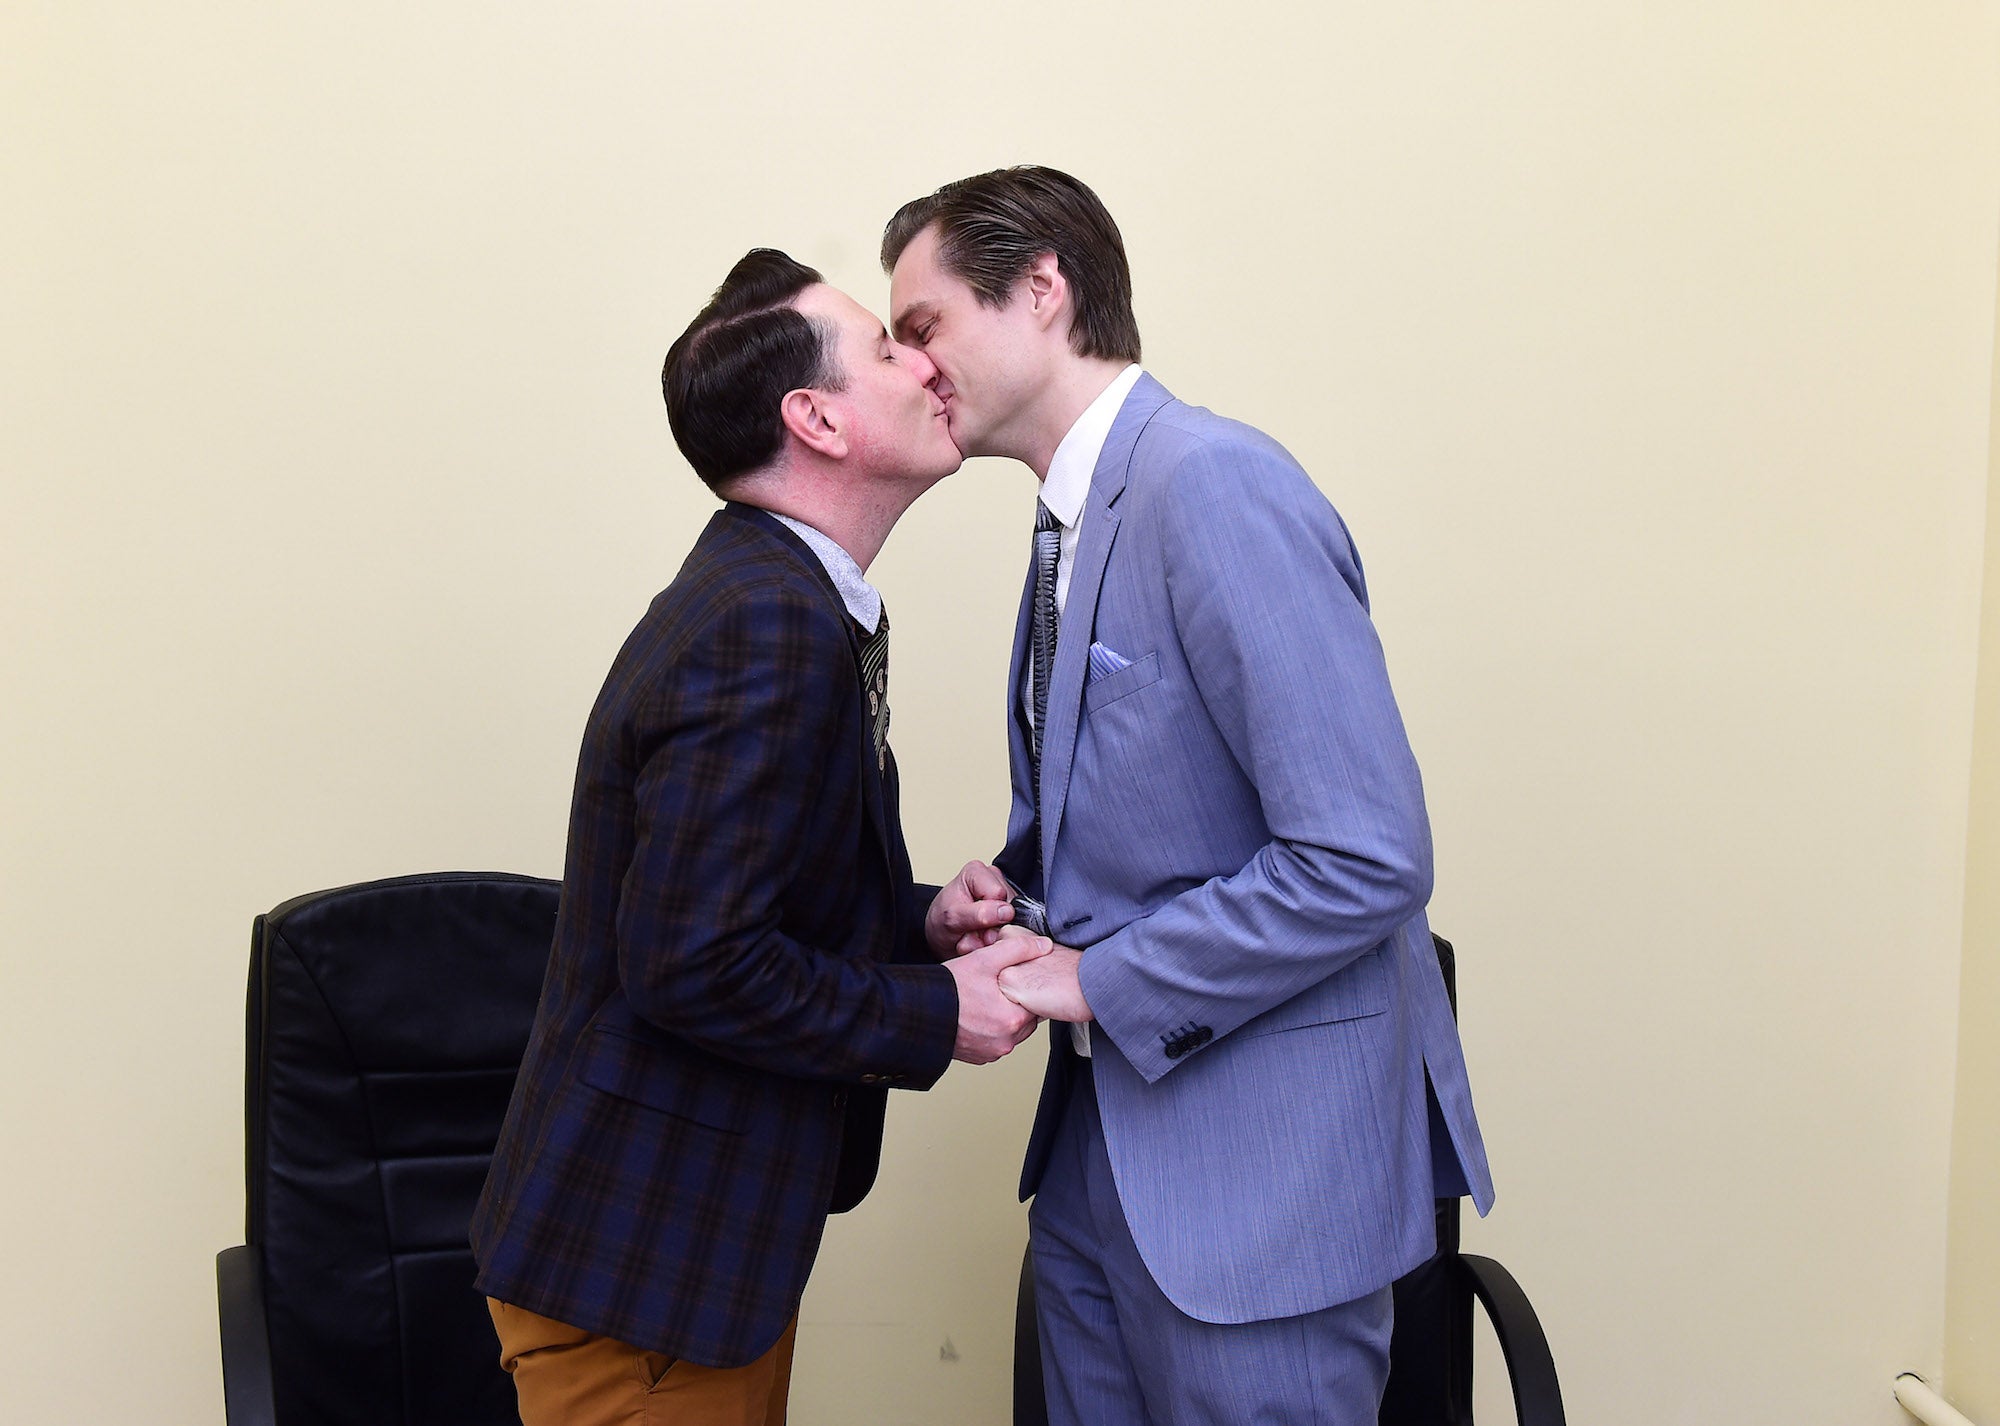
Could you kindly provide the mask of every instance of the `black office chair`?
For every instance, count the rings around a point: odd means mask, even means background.
[[[1394,1284],[1395,1312],[1390,1351],[1390,1372],[1378,1418],[1380,1426],[1472,1426],[1473,1304],[1475,1297],[1489,1314],[1511,1380],[1518,1426],[1565,1426],[1557,1375],[1545,1334],[1529,1301],[1509,1271],[1489,1258],[1460,1253],[1460,1201],[1451,1198],[1436,1200],[1438,1253]],[[1017,1298],[1014,1379],[1014,1426],[1048,1426],[1031,1260],[1024,1256]],[[1455,959],[1451,943],[1434,936],[1440,967],[1456,1013]]]
[[[449,873],[379,881],[301,896],[256,919],[249,978],[246,1092],[247,1243],[223,1251],[216,1260],[228,1426],[493,1426],[518,1422],[513,1386],[497,1364],[497,1342],[474,1281],[466,1233],[531,1026],[553,935],[558,883],[507,874]]]

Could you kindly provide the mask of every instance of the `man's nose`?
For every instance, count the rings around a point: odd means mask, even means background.
[[[909,364],[918,375],[922,384],[928,387],[934,387],[942,378],[935,365],[927,355],[919,349],[913,347],[905,349],[909,352]]]

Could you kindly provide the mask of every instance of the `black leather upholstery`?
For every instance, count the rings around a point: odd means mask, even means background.
[[[466,1231],[534,1016],[554,928],[558,883],[529,877],[463,873],[400,878],[317,893],[287,902],[256,921],[249,986],[247,1097],[248,1244],[260,1257],[272,1403],[279,1426],[471,1426],[517,1421],[511,1384],[496,1364],[496,1345],[483,1302],[475,1293]],[[230,1418],[254,1409],[253,1393],[231,1381]],[[230,1300],[225,1290],[225,1347],[230,1339]]]

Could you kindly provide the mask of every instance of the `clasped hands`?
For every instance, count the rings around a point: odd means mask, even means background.
[[[924,928],[929,946],[955,978],[959,1002],[959,1020],[954,1059],[982,1065],[999,1059],[1030,1035],[1043,1018],[1077,1022],[1092,1019],[1077,976],[1081,953],[1014,926],[1010,887],[993,866],[970,861],[931,903]]]

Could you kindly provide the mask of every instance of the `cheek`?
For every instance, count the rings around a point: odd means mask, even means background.
[[[927,348],[925,354],[941,378],[955,388],[962,386],[965,374],[956,349],[948,344]]]

